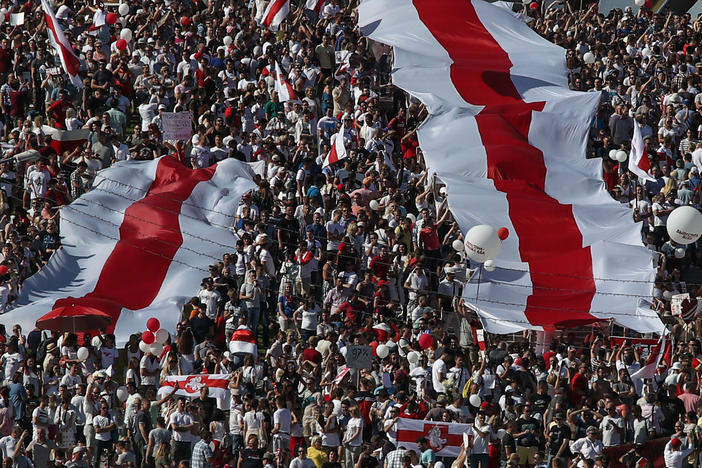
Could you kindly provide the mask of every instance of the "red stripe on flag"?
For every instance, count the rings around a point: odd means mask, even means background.
[[[452,58],[451,79],[458,92],[469,104],[486,106],[476,117],[481,138],[487,154],[488,175],[498,190],[506,194],[509,205],[509,215],[518,236],[522,260],[529,264],[533,291],[527,300],[525,314],[530,323],[550,328],[588,323],[599,320],[588,312],[596,290],[592,270],[592,259],[589,247],[582,248],[582,237],[572,212],[572,205],[564,205],[545,193],[546,166],[542,152],[527,141],[532,113],[543,110],[544,102],[528,103],[522,99],[512,81],[510,71],[512,64],[507,54],[483,25],[470,1],[436,0],[413,0],[420,19]],[[567,261],[553,259],[555,249],[569,252]],[[556,313],[565,303],[570,310],[565,318]]]
[[[68,45],[59,40],[59,37],[56,29],[61,27],[53,21],[52,15],[45,12],[45,17],[47,26],[52,32],[54,40],[59,47],[67,69],[67,72],[72,75],[77,75],[80,68],[80,62],[74,53],[73,50],[68,47]]]
[[[251,343],[256,344],[256,338],[251,330],[247,329],[248,330],[236,330],[232,336],[231,341],[238,341]]]
[[[273,22],[275,15],[281,10],[288,0],[271,0],[271,4],[269,7],[268,13],[264,19],[262,23],[269,29]]]
[[[212,179],[217,165],[193,171],[179,163],[176,159],[167,157],[159,160],[155,178],[144,198],[134,203],[126,209],[123,221],[120,227],[120,238],[103,267],[94,290],[81,299],[69,298],[57,300],[53,308],[79,302],[93,305],[114,317],[112,331],[122,307],[132,310],[138,310],[148,307],[160,291],[173,258],[183,242],[179,221],[179,215],[183,203],[190,195],[197,184]],[[154,223],[143,223],[144,219],[154,220]]]

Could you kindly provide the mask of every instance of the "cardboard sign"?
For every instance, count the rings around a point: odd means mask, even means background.
[[[671,312],[673,316],[678,316],[682,314],[682,305],[683,301],[690,298],[689,293],[685,293],[679,294],[672,295],[671,300]]]
[[[163,137],[164,140],[179,140],[188,141],[192,136],[192,126],[191,113],[187,111],[185,112],[179,112],[175,113],[171,112],[163,112],[162,115]]]
[[[347,367],[356,369],[365,368],[371,369],[372,359],[372,350],[371,346],[361,345],[348,345],[346,356]]]

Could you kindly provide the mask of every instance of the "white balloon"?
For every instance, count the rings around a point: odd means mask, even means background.
[[[129,396],[129,394],[126,387],[125,386],[121,386],[117,389],[116,393],[117,399],[121,402],[122,402],[126,401]]]
[[[383,344],[381,344],[376,347],[376,355],[382,359],[386,358],[389,354],[390,351],[387,345]]]
[[[595,62],[596,58],[594,54],[590,52],[586,52],[583,56],[583,58],[584,62],[588,64],[592,64]]]
[[[77,356],[78,360],[83,361],[85,361],[89,356],[89,350],[85,347],[80,347],[77,352]]]
[[[675,249],[675,254],[674,252],[675,258],[680,259],[685,257],[686,252],[684,248],[680,248],[680,247]]]
[[[673,211],[668,217],[666,227],[670,238],[675,242],[683,245],[687,245],[696,242],[702,235],[702,214],[696,209],[691,206],[681,206]]]
[[[610,149],[609,155],[610,159],[615,160],[617,159],[617,154],[618,150],[614,149],[612,149],[611,151]]]
[[[158,357],[162,354],[164,348],[163,344],[162,344],[158,342],[154,342],[154,343],[150,345],[150,350],[152,354]]]
[[[120,34],[120,38],[121,38],[129,42],[132,40],[133,35],[132,31],[128,28],[123,28]]]
[[[628,156],[626,152],[622,150],[618,150],[616,156],[616,160],[619,162],[625,162]]]
[[[635,0],[635,2],[634,2],[636,6],[640,7],[644,6],[645,2],[645,0]]]
[[[415,364],[418,362],[419,358],[419,353],[415,352],[417,351],[412,351],[407,354],[407,359],[410,363]]]
[[[474,394],[469,397],[469,401],[472,406],[476,407],[480,407],[481,403],[481,398],[476,394]]]
[[[408,218],[410,218],[413,224],[416,223],[416,216],[414,214],[410,213],[409,213],[405,216]]]
[[[483,265],[486,271],[491,272],[495,270],[496,268],[495,264],[493,260],[487,260]]]
[[[129,5],[125,3],[119,4],[118,11],[121,16],[124,16],[128,14],[129,12]]]
[[[502,243],[497,234],[497,232],[492,226],[486,225],[473,226],[466,234],[465,239],[465,252],[470,258],[479,263],[483,263],[487,260],[496,258],[501,249]]]
[[[163,329],[159,329],[155,334],[155,342],[159,343],[164,344],[166,343],[169,337],[169,332]]]
[[[233,42],[233,40],[231,36],[225,36],[223,39],[223,43],[227,46],[231,45]]]
[[[390,350],[397,348],[397,344],[392,340],[388,340],[385,344]]]
[[[377,210],[379,206],[379,203],[375,200],[371,200],[369,203],[369,207],[373,210]]]
[[[455,251],[460,252],[464,251],[465,247],[465,246],[462,240],[457,239],[453,241],[452,246]]]
[[[140,341],[139,345],[139,349],[144,353],[148,352],[150,348],[150,345],[145,343],[144,341]]]
[[[650,57],[652,54],[652,52],[650,48],[648,47],[644,47],[644,50],[643,48],[642,52],[643,57]]]
[[[664,300],[669,301],[672,299],[672,292],[670,291],[664,291],[662,295],[664,299]]]

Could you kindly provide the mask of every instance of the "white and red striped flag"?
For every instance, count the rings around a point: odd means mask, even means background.
[[[257,355],[257,346],[256,337],[253,331],[245,325],[240,325],[233,334],[229,344],[229,349],[231,353],[241,353],[252,354],[255,358]]]
[[[645,145],[638,122],[634,121],[634,126],[633,137],[631,143],[631,148],[628,165],[628,169],[638,177],[645,180],[656,181],[650,174],[651,166],[645,147]]]
[[[290,0],[270,0],[264,12],[261,20],[261,24],[268,29],[272,31],[277,31],[280,25],[283,21],[290,11]]]
[[[481,0],[366,0],[358,5],[359,27],[366,37],[394,47],[393,83],[424,102],[430,115],[417,132],[426,163],[447,186],[448,204],[462,232],[481,224],[507,228],[510,233],[495,261],[497,270],[473,276],[462,292],[467,305],[477,311],[487,332],[502,334],[526,329],[547,330],[576,326],[613,318],[617,324],[643,332],[658,332],[664,327],[654,312],[648,320],[640,320],[635,311],[639,297],[650,297],[655,276],[650,251],[642,245],[640,226],[633,221],[630,210],[611,198],[603,184],[601,161],[586,158],[585,154],[592,117],[599,103],[598,94],[570,91],[564,50],[542,38],[508,11]],[[471,34],[454,34],[468,29]]]
[[[630,376],[633,379],[642,379],[653,378],[656,370],[661,362],[665,362],[663,357],[670,356],[671,346],[670,339],[667,339],[665,330],[661,335],[658,344],[652,349],[644,365]]]
[[[306,8],[313,11],[319,15],[326,0],[306,0]]]
[[[162,328],[174,333],[184,303],[195,294],[209,263],[219,260],[238,239],[230,230],[241,195],[254,188],[253,173],[247,164],[229,158],[208,168],[194,170],[187,168],[174,157],[165,156],[152,161],[123,161],[99,172],[90,191],[61,209],[60,231],[62,236],[62,248],[56,252],[42,270],[25,281],[17,302],[19,306],[3,315],[3,319],[19,324],[26,329],[34,328],[36,320],[54,308],[67,304],[91,306],[112,316],[114,323],[107,330],[114,333],[119,346],[126,343],[131,334],[142,331],[147,319],[154,316],[159,320]]]
[[[83,88],[83,83],[78,75],[80,68],[80,61],[73,51],[72,47],[66,38],[60,25],[57,20],[53,11],[47,0],[41,0],[42,7],[44,11],[49,38],[59,56],[63,69],[68,75],[73,85],[79,88]]]
[[[282,72],[277,61],[275,63],[275,84],[274,88],[278,95],[280,102],[287,102],[291,101],[301,103],[301,102],[292,85],[288,81]]]
[[[158,392],[162,394],[169,394],[177,385],[178,389],[174,394],[188,397],[199,397],[201,389],[206,387],[209,389],[208,396],[214,398],[226,398],[229,393],[229,388],[230,374],[198,374],[194,375],[179,375],[167,376],[164,381]]]
[[[331,137],[331,148],[329,152],[325,158],[323,164],[323,168],[338,162],[343,159],[346,158],[347,154],[346,149],[344,143],[344,128],[343,123],[339,131],[339,132]]]
[[[51,136],[52,140],[48,146],[52,147],[59,155],[63,155],[66,151],[70,152],[87,142],[91,131],[81,129],[68,131],[60,130],[50,126],[45,125],[42,126],[42,130],[46,136]]]
[[[472,432],[469,424],[439,422],[424,420],[418,420],[406,418],[399,418],[397,421],[397,447],[403,447],[407,450],[413,450],[421,452],[416,443],[417,439],[421,437],[426,437],[430,447],[437,456],[446,457],[457,457],[460,452],[460,448],[463,441],[463,434],[469,434]]]

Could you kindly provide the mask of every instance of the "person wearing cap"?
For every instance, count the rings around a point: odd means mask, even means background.
[[[571,452],[575,455],[578,468],[586,468],[585,460],[594,461],[598,455],[602,454],[604,447],[601,441],[597,439],[598,432],[597,428],[593,426],[589,426],[586,431],[586,437],[578,439],[571,444],[570,447]]]
[[[694,443],[690,444],[688,439],[683,445],[683,441],[678,437],[674,437],[669,440],[664,449],[664,459],[666,468],[682,468],[684,463],[687,458],[695,449]],[[693,431],[694,439],[697,440],[697,431]]]
[[[548,466],[551,466],[553,460],[558,459],[559,463],[563,463],[570,453],[569,445],[572,439],[571,427],[564,423],[564,414],[559,411],[554,413],[553,420],[547,431],[546,438],[546,445],[548,453]]]

